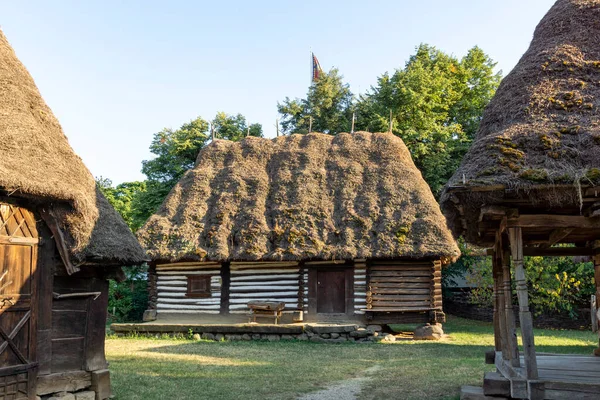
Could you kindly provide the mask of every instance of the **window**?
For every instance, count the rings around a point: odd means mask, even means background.
[[[187,290],[186,297],[195,297],[200,298],[207,297],[211,297],[211,276],[187,276]]]

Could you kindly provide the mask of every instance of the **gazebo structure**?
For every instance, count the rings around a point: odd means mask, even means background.
[[[437,203],[401,139],[389,133],[358,132],[353,134],[343,133],[334,136],[318,133],[266,139],[249,137],[240,142],[216,140],[199,153],[195,167],[184,175],[157,212],[137,234],[152,260],[150,271],[151,299],[148,317],[157,318],[193,316],[196,321],[248,321],[249,303],[257,301],[273,302],[283,306],[283,321],[370,321],[374,323],[443,322],[441,295],[441,266],[459,256],[459,252]]]
[[[597,289],[600,290],[600,106],[600,0],[558,0],[538,26],[529,48],[512,72],[503,80],[494,98],[485,111],[477,137],[458,170],[447,186],[441,200],[442,208],[455,235],[464,237],[470,243],[491,248],[493,260],[494,298],[495,364],[499,373],[486,375],[483,392],[488,395],[533,399],[584,399],[600,398],[600,358],[536,354],[523,260],[523,256],[593,256]],[[518,350],[513,313],[511,281],[511,263],[513,269],[519,308],[519,318],[523,344],[522,351]],[[463,398],[485,398],[465,388]]]
[[[78,398],[104,400],[110,396],[110,377],[104,351],[108,296],[108,279],[122,276],[121,265],[143,264],[146,255],[122,219],[98,190],[94,178],[70,146],[58,122],[41,97],[33,80],[0,30],[0,400],[47,398],[55,393],[75,392]]]

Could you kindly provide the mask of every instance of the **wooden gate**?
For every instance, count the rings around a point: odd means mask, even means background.
[[[27,210],[10,204],[0,203],[0,400],[31,399],[35,398],[36,360],[36,287],[35,273],[37,258],[38,235],[33,214]]]

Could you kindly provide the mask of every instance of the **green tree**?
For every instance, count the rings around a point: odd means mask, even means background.
[[[282,103],[278,103],[277,108],[282,117],[281,122],[282,132],[286,134],[297,133],[308,133],[312,116],[312,131],[333,134],[350,131],[351,125],[353,96],[347,84],[343,82],[343,77],[335,67],[327,73],[323,73],[309,88],[306,98],[290,100],[288,96]]]
[[[500,75],[493,72],[495,63],[477,47],[470,50],[466,57],[460,60],[444,53],[429,45],[421,44],[402,70],[398,69],[391,75],[387,73],[378,78],[377,85],[360,98],[356,107],[357,117],[357,128],[370,131],[389,131],[390,110],[393,117],[393,133],[401,137],[409,149],[415,163],[422,173],[434,193],[438,193],[456,169],[469,146],[478,128],[483,109],[495,92],[500,80]]]
[[[98,186],[104,195],[111,204],[122,217],[126,223],[133,232],[137,231],[146,220],[140,219],[136,209],[138,198],[142,193],[146,192],[146,182],[126,182],[113,187],[110,179],[101,177],[96,179]]]
[[[216,138],[234,141],[238,141],[249,135],[257,137],[263,137],[262,127],[260,124],[256,124],[247,125],[246,119],[242,114],[233,115],[229,115],[224,112],[218,112],[212,122]]]

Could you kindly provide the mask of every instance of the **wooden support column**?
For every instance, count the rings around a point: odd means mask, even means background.
[[[523,345],[525,372],[527,380],[538,380],[538,375],[537,362],[535,349],[532,318],[529,309],[526,277],[523,262],[523,253],[522,230],[520,227],[508,228],[512,259],[515,270],[516,289],[518,298],[519,308],[519,314]]]
[[[508,355],[506,343],[507,342],[505,325],[506,321],[504,315],[504,290],[502,280],[502,270],[501,259],[495,250],[492,256],[493,276],[493,303],[494,311],[493,318],[494,330],[495,348],[496,352],[501,351],[505,360],[508,359]]]
[[[220,315],[229,315],[230,297],[231,275],[230,262],[223,262],[220,269],[221,279],[221,288],[220,311]]]
[[[593,257],[594,267],[594,275],[596,291],[595,296],[596,294],[596,309],[600,309],[600,255],[596,255]],[[600,356],[600,339],[599,341],[599,347],[593,351],[595,356]],[[599,331],[598,330],[600,336],[600,329]]]
[[[512,299],[512,289],[510,267],[510,252],[507,248],[507,243],[503,240],[502,257],[502,280],[504,300],[504,313],[506,334],[505,332],[508,358],[512,367],[520,367],[520,359],[519,355],[513,306]]]

